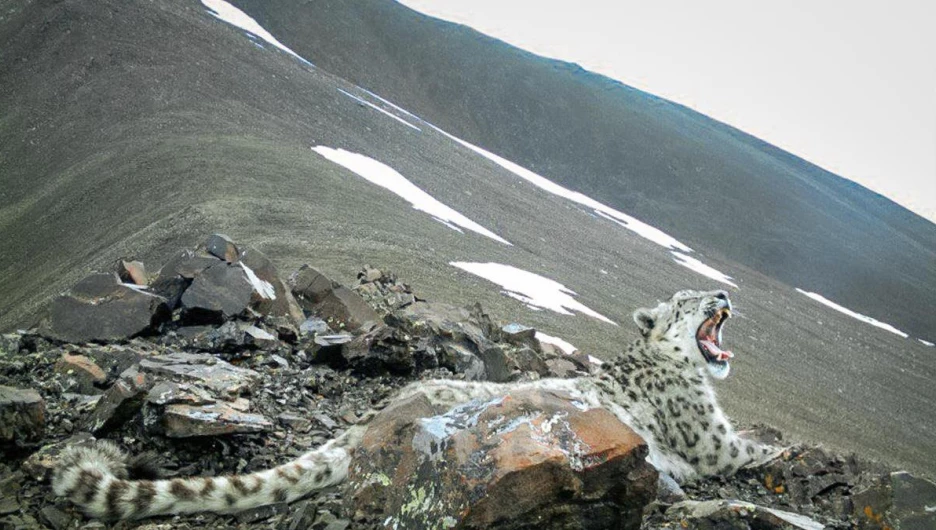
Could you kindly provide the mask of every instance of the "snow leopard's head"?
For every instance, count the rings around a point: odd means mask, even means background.
[[[690,361],[698,365],[704,365],[715,379],[724,379],[730,371],[729,360],[734,356],[730,351],[722,349],[722,327],[731,314],[731,304],[726,291],[714,291],[704,292],[684,290],[673,295],[669,301],[663,302],[654,308],[643,308],[636,311],[633,316],[644,337],[650,342],[656,342],[661,349],[678,359],[688,356]]]

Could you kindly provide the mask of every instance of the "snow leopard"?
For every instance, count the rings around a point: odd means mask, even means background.
[[[633,316],[641,336],[616,357],[605,362],[596,375],[565,379],[548,378],[526,382],[502,383],[432,380],[411,383],[386,402],[423,393],[433,405],[452,407],[472,401],[494,399],[525,388],[562,392],[590,406],[606,408],[645,439],[649,449],[647,460],[661,473],[681,482],[705,475],[732,474],[743,467],[763,464],[780,455],[781,449],[739,436],[718,404],[711,380],[727,378],[733,354],[722,346],[722,328],[733,310],[726,291],[699,292],[682,290],[655,307],[638,309]],[[317,490],[345,481],[355,448],[360,444],[368,424],[384,406],[378,405],[340,436],[281,466],[244,475],[143,480],[127,479],[127,454],[109,441],[100,441],[94,446],[69,448],[64,452],[53,475],[53,492],[77,504],[90,516],[107,520],[144,518],[159,515],[207,511],[229,513],[273,503],[291,502]]]

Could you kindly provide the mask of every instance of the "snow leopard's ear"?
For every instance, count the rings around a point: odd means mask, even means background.
[[[653,329],[656,323],[656,316],[652,309],[641,308],[634,311],[633,318],[640,331],[645,337],[648,336]]]

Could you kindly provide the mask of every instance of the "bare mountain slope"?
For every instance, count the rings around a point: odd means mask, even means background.
[[[913,335],[932,338],[936,333],[936,315],[928,309],[936,305],[936,226],[885,198],[766,143],[698,113],[569,64],[538,57],[461,26],[429,18],[390,0],[333,1],[233,0],[279,38],[321,67],[389,98],[459,136],[532,169],[568,187],[604,201],[689,243],[746,265],[789,284],[820,293],[858,311],[892,323]]]

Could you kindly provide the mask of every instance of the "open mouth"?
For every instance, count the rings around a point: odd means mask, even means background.
[[[700,326],[697,332],[697,344],[699,349],[707,361],[714,364],[726,364],[734,355],[729,351],[722,349],[722,328],[725,322],[730,317],[731,311],[727,308],[720,308],[714,312],[713,316],[703,322]]]

